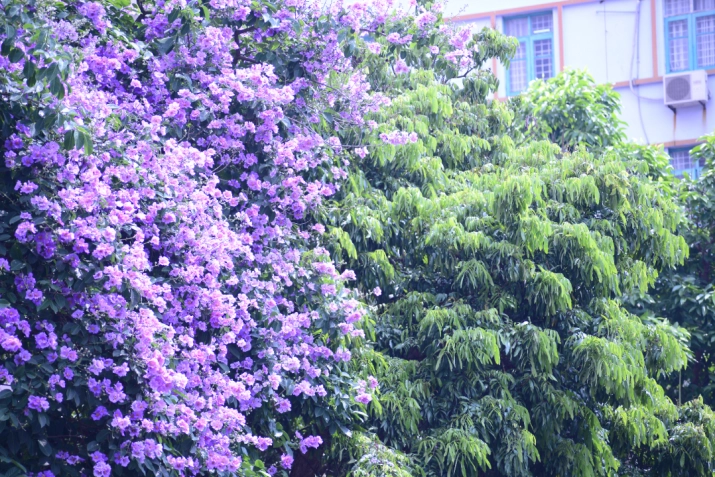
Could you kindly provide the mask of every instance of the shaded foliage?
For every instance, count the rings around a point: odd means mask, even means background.
[[[689,352],[677,335],[682,331],[663,319],[636,317],[620,304],[623,294],[647,292],[660,270],[684,263],[689,247],[676,231],[684,215],[673,199],[662,150],[626,144],[616,121],[617,96],[582,73],[570,72],[545,84],[535,83],[526,95],[585,97],[568,119],[558,112],[560,103],[506,104],[488,99],[498,82],[482,68],[467,72],[427,61],[427,44],[417,41],[401,47],[380,40],[381,54],[368,59],[370,83],[393,101],[371,118],[376,122],[371,131],[342,131],[347,143],[362,137],[370,146],[361,160],[356,160],[339,201],[322,208],[321,221],[326,224],[334,256],[357,272],[359,289],[373,295],[375,349],[383,356],[365,355],[362,366],[377,368],[380,385],[379,404],[370,408],[370,423],[383,443],[411,456],[418,474],[441,475],[705,475],[712,471],[712,410],[696,401],[677,407],[655,379],[684,368]],[[492,30],[483,30],[464,42],[482,66],[492,55],[507,63],[515,44]],[[414,133],[412,141],[395,146],[379,134],[392,128]],[[537,106],[540,115],[555,114],[550,127],[533,123]],[[388,64],[399,56],[411,70],[394,73]],[[594,122],[582,130],[580,121]]]
[[[686,329],[688,333],[682,335],[681,339],[688,344],[692,352],[691,363],[681,374],[669,377],[665,382],[669,395],[675,400],[684,402],[701,396],[705,404],[712,406],[715,402],[715,316],[715,293],[713,289],[715,260],[713,243],[715,230],[715,174],[712,169],[715,158],[715,137],[711,135],[704,138],[704,142],[692,150],[693,160],[706,162],[703,174],[696,180],[688,178],[676,182],[678,197],[685,209],[689,221],[682,226],[683,233],[690,246],[690,256],[684,265],[660,275],[653,290],[648,294],[629,297],[634,310],[646,317],[657,315],[664,316]]]

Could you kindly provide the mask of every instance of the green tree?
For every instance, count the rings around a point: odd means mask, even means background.
[[[623,122],[619,117],[620,110],[619,95],[607,84],[597,84],[589,73],[584,70],[568,69],[548,81],[534,81],[525,93],[512,99],[512,103],[517,113],[512,127],[515,134],[522,136],[524,140],[534,140],[547,139],[559,145],[562,149],[572,151],[579,145],[586,145],[590,150],[594,150],[622,144],[625,137],[622,127]]]
[[[702,396],[705,403],[711,406],[715,403],[715,291],[713,287],[715,259],[715,172],[712,167],[715,156],[715,135],[704,137],[704,142],[692,151],[694,160],[706,162],[704,172],[697,180],[686,178],[678,183],[678,198],[687,211],[688,221],[683,228],[683,234],[691,248],[690,256],[684,265],[659,276],[654,288],[649,294],[630,297],[633,309],[647,317],[654,315],[664,316],[686,329],[690,332],[682,337],[692,351],[692,363],[680,374],[668,377],[664,381],[670,396],[677,401],[687,401]]]
[[[682,263],[689,254],[684,238],[675,233],[683,213],[658,178],[662,155],[652,149],[587,140],[565,129],[579,126],[565,123],[561,129],[537,127],[514,135],[524,109],[488,99],[498,81],[482,67],[493,56],[508,64],[515,43],[491,30],[482,30],[459,47],[471,52],[474,68],[469,71],[432,52],[444,47],[439,38],[420,36],[417,26],[402,22],[384,28],[402,38],[413,34],[409,43],[388,42],[383,34],[374,36],[381,48],[364,48],[371,86],[391,98],[391,104],[374,115],[371,129],[343,130],[344,144],[365,144],[338,201],[321,211],[333,255],[357,273],[358,287],[373,296],[375,353],[363,353],[360,370],[377,374],[381,382],[379,400],[370,409],[369,423],[384,444],[412,457],[415,473],[438,476],[501,475],[612,475],[619,474],[702,475],[712,471],[713,413],[698,400],[677,408],[655,378],[684,368],[688,353],[668,322],[654,318],[642,319],[624,309],[620,297],[652,286],[658,270]],[[599,108],[606,121],[613,117],[617,102],[611,97]],[[563,77],[532,88],[557,88]],[[404,130],[406,145],[386,131]],[[587,77],[576,86],[599,91]],[[623,137],[616,125],[610,135],[614,143]]]

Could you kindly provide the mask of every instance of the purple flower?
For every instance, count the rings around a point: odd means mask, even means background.
[[[107,462],[107,456],[103,453],[99,451],[94,451],[90,456],[93,462],[97,463],[102,462]]]
[[[259,437],[257,440],[256,446],[257,446],[259,450],[264,451],[270,446],[272,445],[272,439],[263,437]]]
[[[29,361],[32,357],[31,353],[29,351],[22,349],[19,353],[15,358],[15,362],[19,365],[21,363],[23,363]]]
[[[283,468],[287,469],[291,469],[292,466],[294,461],[293,457],[289,455],[283,454],[281,457],[281,464]]]
[[[395,73],[398,74],[402,74],[406,73],[410,70],[409,69],[405,61],[401,59],[398,59],[395,63],[394,67],[395,69]]]
[[[355,400],[360,403],[365,404],[365,405],[372,401],[372,396],[368,394],[364,393],[363,393],[356,396]]]
[[[105,462],[98,462],[94,467],[93,475],[96,477],[109,477],[111,474],[111,467]]]
[[[399,44],[400,42],[400,37],[399,33],[390,33],[386,38],[387,41],[394,44]]]
[[[307,453],[307,448],[318,448],[323,442],[321,436],[308,436],[300,441],[299,446],[300,449],[303,454]]]
[[[90,2],[83,5],[78,9],[80,13],[86,16],[102,34],[108,26],[108,24],[104,18],[106,14],[104,7],[100,4],[96,2]],[[95,476],[97,475],[95,472]]]
[[[119,376],[122,377],[126,376],[129,370],[129,368],[128,363],[124,362],[121,366],[114,366],[112,369],[113,373],[114,373]]]
[[[48,401],[46,398],[33,395],[29,397],[28,404],[28,408],[32,409],[39,412],[43,412],[48,410],[50,406]]]
[[[5,334],[5,332],[0,329],[0,346],[5,350],[9,352],[16,352],[20,349],[22,345],[20,341],[17,337],[11,335]]]
[[[18,226],[16,230],[15,235],[19,242],[24,243],[31,239],[27,235],[33,234],[37,232],[37,230],[34,224],[30,222],[21,222]]]
[[[97,421],[101,419],[101,418],[109,415],[108,411],[107,410],[104,406],[98,406],[91,416],[93,420]]]
[[[104,363],[102,360],[98,359],[94,359],[91,364],[88,368],[88,371],[95,375],[99,375],[102,371],[104,368]]]
[[[35,304],[36,306],[40,306],[42,302],[44,296],[42,292],[40,290],[36,289],[31,289],[26,292],[25,298],[29,300]]]
[[[117,383],[112,387],[107,388],[107,392],[109,397],[109,400],[113,403],[118,403],[122,402],[126,399],[126,395],[123,391],[123,386],[121,383]]]
[[[39,363],[56,360],[47,385],[55,402],[64,400],[64,379],[81,394],[92,393],[92,419],[113,429],[106,448],[112,449],[111,460],[99,451],[78,471],[104,477],[136,460],[154,459],[177,474],[239,474],[243,460],[230,447],[238,441],[268,451],[273,441],[250,434],[246,417],[257,408],[277,414],[291,411],[290,394],[295,400],[331,398],[326,387],[360,400],[366,386],[334,390],[326,384],[337,363],[350,360],[351,353],[318,332],[318,323],[328,316],[332,328],[358,335],[353,325],[363,313],[344,284],[356,274],[338,273],[327,250],[314,245],[326,228],[301,221],[341,189],[352,159],[368,156],[367,146],[353,152],[336,137],[323,136],[302,125],[320,124],[324,108],[339,109],[333,129],[356,127],[382,132],[370,117],[391,100],[386,95],[374,94],[364,73],[340,52],[334,31],[298,42],[282,42],[294,35],[283,26],[254,34],[251,41],[295,45],[292,51],[275,53],[297,55],[310,78],[326,78],[338,71],[346,81],[332,88],[318,88],[301,77],[286,85],[268,62],[235,69],[230,54],[233,33],[212,18],[195,28],[194,40],[167,54],[159,52],[148,63],[142,46],[102,38],[122,9],[105,10],[105,1],[80,0],[75,9],[87,20],[78,28],[50,12],[46,21],[57,41],[71,43],[80,63],[62,78],[68,92],[61,105],[76,113],[73,121],[93,132],[94,150],[66,149],[19,122],[5,142],[4,161],[20,181],[9,193],[20,209],[9,242],[21,244],[38,259],[19,267],[0,256],[0,273],[10,289],[0,291],[24,299],[22,315],[10,307],[0,309],[0,348],[19,367],[15,375],[27,379],[21,367],[36,354]],[[400,19],[377,14],[360,4],[336,12],[336,22],[356,31],[378,31]],[[142,20],[147,43],[162,38],[181,25],[169,21],[165,7],[148,9]],[[160,439],[196,432],[194,451],[180,456],[164,455]],[[294,15],[310,29],[325,16],[300,0],[286,0]],[[230,8],[231,21],[245,21],[252,7],[225,0],[211,0],[210,10]],[[433,11],[403,24],[423,35],[437,34]],[[419,140],[411,131],[383,131],[380,140],[398,147]],[[28,302],[47,306],[44,293],[52,294],[52,305],[64,302],[62,313],[25,311]],[[405,45],[413,39],[402,31],[376,37],[382,44]],[[189,70],[193,87],[175,91],[169,87],[180,72]],[[321,445],[320,437],[295,438],[303,452]],[[46,411],[47,399],[32,395],[27,408]],[[30,36],[17,34],[18,48],[32,49]],[[404,59],[395,64],[398,75],[410,72]],[[50,270],[38,281],[26,269]],[[373,55],[382,54],[379,42],[366,45]],[[294,464],[290,455],[279,460],[285,470]],[[0,381],[16,379],[0,366]],[[120,381],[131,373],[136,379],[130,388]],[[235,175],[226,181],[220,171],[235,170]],[[58,325],[67,312],[74,319]],[[308,253],[319,258],[306,264]],[[455,44],[469,41],[462,34]]]
[[[42,333],[38,333],[35,337],[36,344],[39,349],[41,349],[46,348],[50,346],[50,344],[48,336],[45,332],[40,332]]]
[[[277,408],[276,408],[279,413],[283,413],[287,412],[291,410],[291,404],[289,400],[287,399],[278,398],[277,403]]]
[[[62,346],[60,350],[60,357],[64,359],[66,359],[73,362],[77,360],[78,356],[77,352],[67,347],[63,346]]]

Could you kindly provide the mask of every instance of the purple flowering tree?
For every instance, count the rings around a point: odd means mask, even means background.
[[[80,2],[60,3],[8,0],[1,3],[0,108],[0,363],[0,473],[10,475],[256,475],[288,473],[295,460],[350,423],[369,400],[365,385],[344,372],[348,344],[360,339],[361,307],[345,285],[352,273],[338,274],[318,240],[324,229],[307,218],[310,211],[334,194],[345,173],[347,155],[333,131],[355,126],[387,100],[371,93],[363,75],[351,64],[350,49],[337,46],[357,36],[363,24],[375,26],[386,19],[387,5],[339,7],[326,11],[303,1],[183,0]]]

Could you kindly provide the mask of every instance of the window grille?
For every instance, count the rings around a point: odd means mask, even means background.
[[[715,67],[715,0],[664,0],[667,61],[667,73],[700,69],[706,69]]]
[[[687,173],[692,178],[698,178],[704,165],[704,160],[695,160],[690,153],[692,148],[673,148],[668,150],[669,154],[671,158],[670,163],[674,170],[674,174],[678,177],[682,177]]]
[[[505,34],[518,38],[519,42],[516,54],[510,63],[507,79],[507,91],[509,95],[517,94],[527,88],[528,82],[534,79],[548,79],[554,75],[553,28],[553,14],[549,12],[504,19]]]

